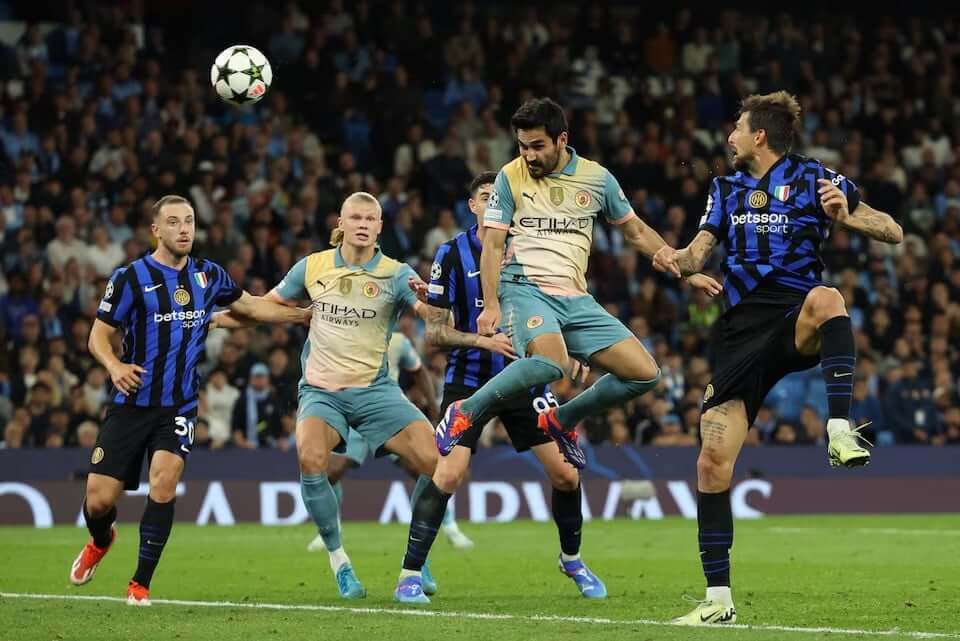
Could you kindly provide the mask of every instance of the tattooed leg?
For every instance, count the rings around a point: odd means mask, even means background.
[[[746,436],[748,428],[745,407],[741,400],[732,400],[707,410],[701,417],[700,428],[702,443],[697,465],[698,477],[698,487],[701,492],[719,492],[728,490],[732,476],[733,467]]]

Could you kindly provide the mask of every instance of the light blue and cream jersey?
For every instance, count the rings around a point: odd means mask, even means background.
[[[418,371],[422,366],[422,362],[419,355],[408,337],[400,331],[394,331],[391,336],[388,349],[389,376],[394,382],[398,382],[401,371],[414,372]]]
[[[553,295],[574,296],[587,294],[585,275],[592,243],[593,226],[598,215],[602,214],[611,222],[621,224],[636,216],[619,184],[609,171],[598,163],[578,156],[573,148],[568,146],[572,157],[563,169],[538,179],[532,177],[524,160],[520,156],[499,170],[483,219],[485,226],[509,231],[501,278],[502,282],[526,282],[534,284],[546,293]]]
[[[388,346],[398,320],[405,308],[416,304],[416,297],[407,285],[408,278],[416,275],[409,266],[385,256],[378,249],[370,261],[363,265],[346,265],[339,248],[311,254],[294,265],[275,290],[285,300],[310,299],[313,312],[308,338],[302,352],[301,361],[304,383],[327,390],[363,387],[388,378]]]

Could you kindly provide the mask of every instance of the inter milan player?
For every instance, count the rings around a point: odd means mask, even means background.
[[[152,231],[157,240],[157,250],[115,271],[107,287],[89,338],[89,350],[110,374],[115,390],[91,458],[83,512],[91,538],[72,565],[70,579],[76,586],[89,582],[116,537],[116,504],[121,491],[138,487],[145,454],[149,464],[149,492],[140,525],[140,543],[137,570],[128,585],[127,604],[150,605],[149,585],[171,531],[174,515],[175,491],[192,446],[198,402],[198,363],[203,359],[205,340],[215,306],[226,307],[263,322],[305,322],[310,313],[248,295],[216,263],[190,256],[195,234],[195,213],[188,200],[171,194],[158,200],[153,207]],[[120,358],[114,353],[111,340],[122,333],[124,351]]]
[[[790,153],[801,116],[797,99],[784,91],[745,98],[736,127],[729,137],[736,175],[715,178],[698,234],[685,250],[662,249],[654,259],[660,269],[678,268],[683,274],[698,272],[718,242],[726,249],[725,311],[714,327],[712,347],[712,380],[705,390],[700,426],[702,445],[697,465],[699,546],[702,565],[707,584],[706,600],[676,622],[689,624],[734,623],[736,614],[731,594],[729,550],[733,541],[733,524],[729,491],[734,465],[749,428],[770,388],[788,373],[820,365],[828,396],[828,454],[831,465],[851,467],[866,465],[871,458],[849,421],[855,369],[855,347],[851,324],[841,293],[822,282],[820,248],[833,224],[890,244],[902,242],[902,228],[888,215],[863,203],[855,183],[814,160]]]
[[[516,357],[509,339],[503,332],[488,337],[477,334],[477,319],[483,308],[483,293],[479,280],[482,242],[487,231],[479,224],[493,189],[497,173],[487,172],[477,176],[471,184],[468,205],[479,223],[439,247],[431,271],[431,280],[424,293],[428,305],[427,336],[430,343],[452,349],[447,364],[442,404],[442,412],[452,403],[467,397],[503,369],[508,361]],[[573,580],[584,598],[605,598],[607,588],[579,557],[583,519],[581,509],[581,488],[578,470],[565,459],[552,439],[537,426],[538,414],[557,404],[548,387],[540,386],[514,398],[497,412],[517,452],[532,450],[542,464],[553,487],[552,508],[560,539],[560,569]],[[449,499],[463,481],[482,429],[492,416],[478,416],[450,453],[439,461],[432,481],[424,490],[414,505],[406,553],[395,595],[396,600],[408,603],[427,603],[429,591],[424,588],[421,570],[440,526]]]

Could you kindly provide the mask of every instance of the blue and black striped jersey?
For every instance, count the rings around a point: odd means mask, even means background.
[[[735,306],[756,289],[760,282],[767,279],[776,284],[796,290],[807,291],[820,284],[822,270],[821,245],[828,236],[831,220],[823,210],[820,202],[818,178],[829,179],[845,193],[851,214],[860,202],[859,190],[851,180],[823,166],[819,161],[794,154],[787,154],[777,161],[762,178],[756,179],[744,172],[714,179],[704,215],[698,228],[716,236],[726,249],[724,293],[726,309]]]
[[[147,371],[140,375],[143,385],[137,393],[127,396],[115,389],[114,404],[147,407],[176,407],[182,412],[197,405],[199,381],[197,367],[204,354],[208,325],[215,306],[227,306],[239,299],[243,291],[222,267],[210,261],[189,257],[185,267],[178,271],[160,263],[149,254],[113,272],[98,310],[97,319],[124,331],[122,362],[139,364]]]
[[[477,333],[477,319],[483,308],[483,296],[480,280],[480,259],[482,246],[475,225],[439,247],[431,271],[428,289],[428,304],[452,310],[455,326],[458,331],[469,333]],[[505,367],[504,356],[477,348],[457,347],[450,352],[446,370],[445,383],[472,387],[479,387]]]

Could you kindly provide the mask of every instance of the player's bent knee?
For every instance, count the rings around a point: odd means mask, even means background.
[[[698,486],[705,491],[719,492],[729,488],[732,476],[734,462],[719,454],[703,448],[697,461]]]
[[[550,474],[551,484],[554,489],[564,492],[568,492],[576,490],[580,483],[580,478],[579,474],[575,468],[566,463],[563,467],[556,470],[552,470]]]
[[[322,446],[316,445],[305,445],[298,450],[298,460],[301,473],[312,474],[326,473],[329,459],[329,454]]]
[[[85,498],[87,512],[92,516],[96,517],[101,516],[107,512],[114,506],[115,500],[112,492],[104,488],[90,487],[88,486]]]
[[[832,318],[839,316],[846,316],[847,312],[842,294],[837,289],[823,286],[819,286],[810,291],[805,302],[805,306],[813,319],[814,323],[818,325]]]
[[[438,463],[432,477],[435,485],[443,492],[451,494],[455,492],[463,482],[466,477],[467,467],[448,463],[446,459]]]

